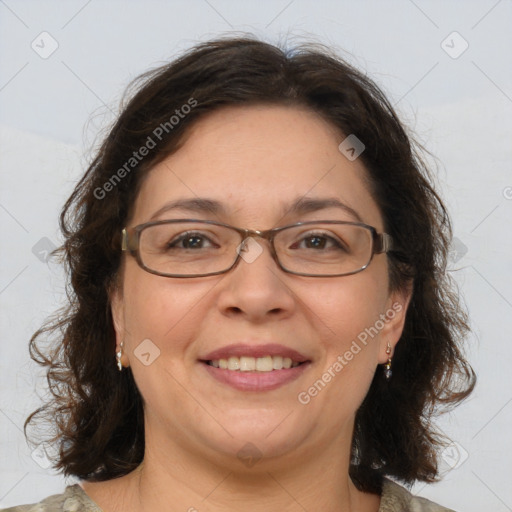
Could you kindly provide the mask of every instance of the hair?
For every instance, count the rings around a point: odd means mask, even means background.
[[[433,175],[422,156],[425,150],[406,131],[388,99],[373,81],[321,44],[308,42],[286,50],[248,36],[217,39],[196,45],[176,60],[138,76],[127,90],[120,113],[64,207],[59,220],[65,243],[59,248],[68,274],[67,305],[34,334],[30,342],[30,357],[45,368],[50,394],[48,400],[25,420],[25,435],[30,424],[50,423],[53,428],[48,443],[58,448],[52,466],[65,474],[89,481],[109,480],[131,472],[144,460],[144,403],[130,369],[119,372],[115,364],[115,337],[109,297],[117,283],[122,259],[120,233],[129,220],[143,177],[158,163],[182,146],[191,127],[210,113],[229,106],[274,105],[310,109],[345,135],[354,134],[366,145],[360,157],[368,173],[371,193],[381,210],[386,231],[394,238],[393,250],[387,254],[390,290],[401,290],[414,283],[404,329],[393,357],[393,379],[386,381],[382,366],[378,367],[366,397],[357,412],[352,443],[351,478],[361,491],[381,493],[383,477],[390,477],[409,485],[418,480],[432,483],[439,477],[438,456],[445,439],[432,423],[433,416],[458,404],[472,392],[477,377],[464,357],[461,345],[469,331],[467,315],[459,301],[455,284],[446,271],[452,232],[449,215],[434,187]],[[155,143],[144,158],[137,159],[133,154],[151,141]],[[42,338],[52,334],[54,339],[44,348]]]

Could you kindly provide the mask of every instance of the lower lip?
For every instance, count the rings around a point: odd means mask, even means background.
[[[276,389],[298,378],[306,369],[310,364],[310,362],[303,363],[296,367],[287,369],[275,370],[268,372],[251,372],[233,371],[225,369],[221,369],[202,362],[201,364],[205,367],[209,374],[218,381],[241,391],[268,391]]]

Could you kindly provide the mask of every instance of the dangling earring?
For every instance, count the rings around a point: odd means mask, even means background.
[[[116,352],[117,368],[118,366],[119,371],[122,371],[123,365],[122,367],[121,359],[123,351],[124,342],[123,340],[120,344],[120,347],[118,352]]]
[[[386,364],[385,365],[384,374],[387,381],[391,379],[392,374],[391,365],[392,359],[390,353],[391,355],[391,346],[389,340],[387,344],[386,354],[388,354],[388,360]]]

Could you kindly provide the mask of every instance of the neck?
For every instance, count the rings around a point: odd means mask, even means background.
[[[309,449],[270,459],[262,458],[248,468],[237,459],[216,459],[205,457],[203,453],[192,453],[179,443],[166,446],[159,440],[146,432],[146,457],[137,469],[125,477],[126,483],[122,501],[122,509],[137,512],[168,510],[171,503],[172,509],[193,512],[230,512],[249,506],[252,512],[275,510],[284,512],[321,510],[326,512],[377,511],[379,507],[380,497],[362,493],[355,488],[348,474],[350,450],[349,445],[340,439],[337,446],[329,446],[325,451]]]

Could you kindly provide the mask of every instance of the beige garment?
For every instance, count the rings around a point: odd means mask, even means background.
[[[64,493],[50,496],[36,504],[28,505],[22,505],[0,510],[0,512],[103,512],[88,496],[78,484],[67,486]],[[445,508],[430,501],[424,498],[414,496],[403,487],[389,480],[384,480],[383,490],[379,512],[454,512],[453,510]]]

